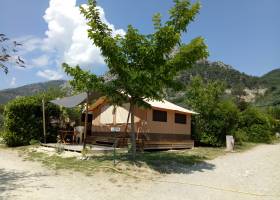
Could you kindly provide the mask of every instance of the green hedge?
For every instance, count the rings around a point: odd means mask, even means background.
[[[15,146],[26,145],[30,144],[30,140],[35,140],[42,141],[43,138],[42,102],[43,95],[38,95],[36,96],[24,97],[20,97],[15,99],[11,101],[5,106],[4,115],[4,124],[5,130],[2,134],[3,141],[9,146]],[[50,120],[59,118],[60,112],[59,107],[55,106],[56,105],[50,103],[46,103],[45,107],[46,115],[46,119],[47,141],[55,141],[56,139],[58,128],[51,125]],[[50,100],[50,98],[46,98],[46,101]]]

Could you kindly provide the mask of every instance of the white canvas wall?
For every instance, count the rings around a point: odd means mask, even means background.
[[[103,124],[112,124],[113,122],[113,108],[115,108],[111,105],[105,105],[101,108],[100,123]],[[127,123],[127,119],[129,111],[129,104],[125,104],[122,106],[118,106],[116,109],[116,123],[118,124],[122,124]],[[139,118],[135,116],[135,122],[139,122],[140,120]],[[129,122],[130,124],[130,119]]]

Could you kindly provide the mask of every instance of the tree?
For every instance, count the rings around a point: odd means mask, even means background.
[[[155,31],[151,34],[146,35],[141,33],[131,25],[129,25],[125,36],[113,35],[109,26],[101,20],[99,11],[96,0],[88,0],[88,7],[79,7],[87,20],[89,26],[88,35],[94,44],[100,48],[101,52],[104,57],[110,72],[116,78],[111,81],[113,87],[129,98],[131,117],[131,138],[133,159],[135,159],[136,149],[136,144],[134,122],[134,112],[135,106],[141,106],[146,105],[143,99],[162,100],[165,95],[165,89],[169,87],[177,87],[178,83],[174,79],[178,72],[191,67],[195,62],[208,56],[207,48],[202,38],[198,37],[194,39],[188,44],[184,44],[181,38],[182,34],[187,31],[188,24],[193,21],[200,8],[200,3],[191,4],[189,0],[174,0],[175,5],[169,11],[169,20],[163,23],[159,14],[154,15],[153,19]]]
[[[274,132],[277,125],[277,122],[273,117],[259,109],[255,107],[251,106],[252,107],[249,107],[241,113],[239,121],[239,129],[243,130],[247,137],[247,141],[259,143],[270,143],[273,141],[274,137]]]
[[[19,56],[15,54],[18,52],[18,47],[21,46],[22,46],[22,44],[17,42],[18,41],[10,41],[10,40],[5,34],[1,33],[0,34],[0,67],[7,75],[8,71],[8,66],[12,64],[15,64],[21,67],[24,67],[24,60]]]
[[[205,144],[216,146],[220,146],[224,145],[225,141],[225,136],[228,134],[233,134],[237,126],[238,122],[239,111],[236,105],[230,100],[225,100],[222,98],[225,91],[224,84],[218,81],[211,81],[207,83],[203,82],[202,78],[197,76],[192,79],[190,84],[187,88],[186,92],[185,103],[200,114],[195,116],[193,121],[195,122],[193,130],[193,136],[196,141]]]

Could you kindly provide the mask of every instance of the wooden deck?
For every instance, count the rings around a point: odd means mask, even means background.
[[[114,148],[112,147],[107,146],[91,145],[91,150],[94,152],[98,153],[102,153],[113,152]],[[78,152],[82,152],[83,148],[83,145],[64,144],[61,144],[64,150],[67,151]],[[55,148],[57,147],[57,143],[51,143],[43,144],[42,142],[41,146],[53,148]]]
[[[176,134],[172,134],[150,133],[137,133],[136,136],[137,149],[140,150],[166,149],[184,149],[193,148],[194,144],[193,140],[191,140],[190,135]],[[93,132],[91,136],[87,136],[86,142],[89,144],[109,146],[112,146],[116,141],[117,147],[127,147],[130,140],[130,136],[129,133],[125,132],[119,132],[115,133],[111,132]]]

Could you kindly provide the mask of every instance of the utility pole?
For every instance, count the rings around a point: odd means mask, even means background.
[[[45,115],[45,101],[43,97],[42,102],[43,116],[43,126],[44,140],[45,145],[46,143],[46,130]]]
[[[86,146],[86,142],[87,132],[88,118],[88,111],[89,97],[89,92],[87,92],[86,102],[86,106],[85,121],[84,135],[83,150],[85,150]]]

